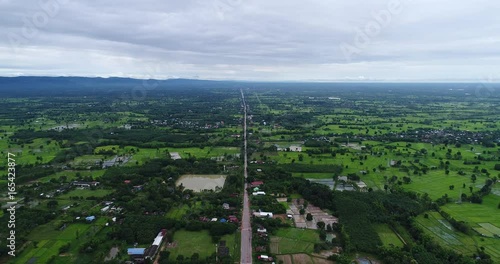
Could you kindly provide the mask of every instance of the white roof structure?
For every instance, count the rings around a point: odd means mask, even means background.
[[[267,229],[265,228],[259,228],[258,227],[257,232],[262,233],[267,233]]]
[[[339,176],[338,179],[338,181],[343,181],[347,182],[348,180],[347,176]]]
[[[163,238],[162,232],[159,232],[157,236],[154,240],[154,241],[152,245],[159,246],[160,246],[161,242],[162,242]]]
[[[362,181],[358,181],[360,182],[357,182],[358,187],[362,188],[366,188],[367,186],[367,184]]]
[[[256,212],[255,211],[254,216],[259,217],[267,217],[271,218],[273,217],[273,213],[269,212]]]

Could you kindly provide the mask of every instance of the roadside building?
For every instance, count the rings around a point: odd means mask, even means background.
[[[99,182],[96,181],[90,182],[77,181],[73,181],[72,184],[72,185],[77,187],[86,188],[95,187],[99,185]]]
[[[271,212],[254,212],[254,216],[260,218],[268,217],[269,218],[273,218],[273,213]]]
[[[144,248],[128,248],[127,250],[127,254],[128,254],[130,258],[137,262],[143,262],[145,258],[145,253],[146,249]]]

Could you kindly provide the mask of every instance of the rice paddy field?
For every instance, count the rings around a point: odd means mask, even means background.
[[[422,216],[417,217],[417,222],[424,230],[424,232],[430,235],[443,245],[458,252],[465,254],[471,255],[477,251],[480,247],[484,247],[486,253],[490,255],[495,262],[500,261],[500,241],[496,238],[483,237],[478,235],[470,236],[462,233],[454,229],[449,222],[444,219],[438,212],[428,212],[429,218],[426,219]]]
[[[53,225],[49,224],[43,225],[39,227],[29,235],[28,239],[32,241],[22,254],[16,258],[16,263],[30,263],[30,261],[34,261],[34,263],[48,263],[52,256],[56,256],[55,263],[78,263],[77,257],[79,248],[83,242],[94,236],[102,234],[105,224],[108,220],[104,218],[99,218],[93,223],[77,223],[69,224],[64,230],[56,230]],[[59,256],[59,248],[71,242],[71,246],[66,256]]]

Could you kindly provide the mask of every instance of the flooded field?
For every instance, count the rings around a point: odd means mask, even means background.
[[[226,179],[226,175],[183,175],[177,180],[176,184],[178,187],[181,183],[186,189],[192,190],[196,192],[200,192],[203,190],[212,190],[216,191],[223,188]]]

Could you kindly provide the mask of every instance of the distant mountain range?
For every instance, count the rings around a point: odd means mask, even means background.
[[[136,90],[156,90],[163,91],[175,89],[177,90],[213,88],[246,88],[257,89],[261,88],[288,89],[299,89],[307,94],[307,88],[324,89],[341,92],[363,92],[367,89],[376,89],[382,92],[389,92],[410,91],[416,93],[437,93],[441,94],[445,91],[452,91],[455,95],[468,93],[472,95],[478,93],[491,95],[500,92],[500,83],[425,83],[421,82],[411,83],[379,82],[262,82],[240,81],[222,81],[191,79],[183,79],[149,80],[114,77],[107,78],[95,77],[47,77],[23,76],[21,77],[0,77],[0,93],[2,97],[19,96],[61,96],[104,95],[115,95]]]
[[[141,90],[164,89],[177,87],[178,88],[201,88],[224,87],[234,86],[236,82],[226,81],[213,81],[189,79],[146,80],[129,78],[109,77],[111,78],[91,77],[46,77],[24,76],[22,77],[0,77],[0,92],[8,96],[21,96],[54,93],[62,95],[92,94],[98,92],[105,92],[109,93],[133,90]]]
[[[22,77],[0,77],[0,89],[8,87],[8,86],[18,88],[27,88],[34,89],[49,86],[53,88],[69,88],[100,87],[128,87],[132,88],[137,86],[146,87],[152,87],[168,85],[168,84],[186,86],[201,86],[209,84],[222,83],[218,81],[213,81],[190,79],[178,79],[156,80],[152,79],[146,80],[140,79],[113,77],[108,78],[94,77],[52,77],[24,76]],[[228,83],[228,80],[223,82]]]

